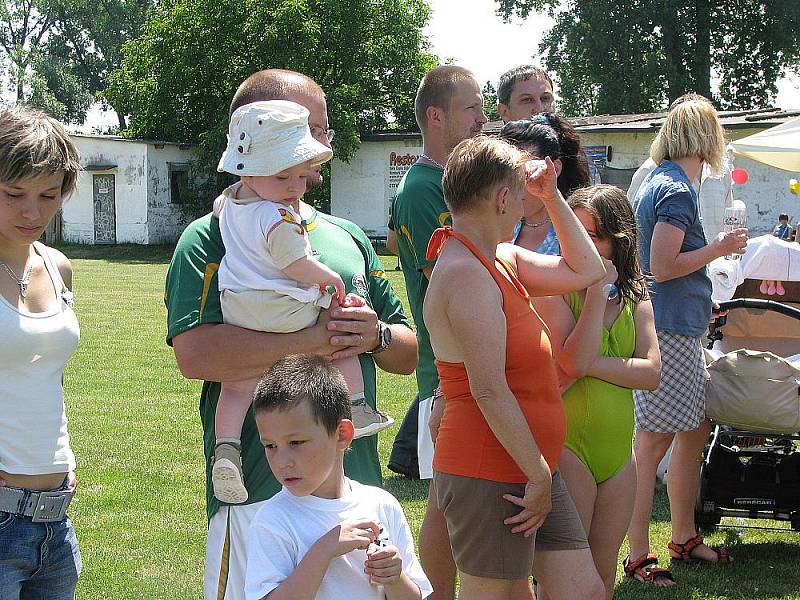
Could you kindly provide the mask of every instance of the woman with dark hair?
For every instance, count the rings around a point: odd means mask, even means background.
[[[591,182],[586,156],[580,147],[580,140],[577,132],[567,120],[553,113],[544,113],[535,116],[530,120],[513,121],[506,124],[500,132],[500,137],[536,159],[548,157],[553,161],[558,178],[557,187],[565,199],[576,189],[589,186]],[[524,216],[515,230],[513,241],[516,245],[545,254],[558,254],[560,250],[557,237],[549,215],[544,204],[537,198],[527,192],[524,201]]]
[[[567,201],[588,233],[605,264],[606,278],[584,290],[561,296],[537,298],[535,306],[549,327],[556,362],[564,391],[562,398],[567,418],[565,448],[559,459],[559,467],[586,531],[594,562],[606,588],[605,596],[609,600],[613,597],[618,552],[629,524],[634,504],[636,473],[632,455],[632,441],[634,425],[633,389],[656,389],[660,375],[660,358],[652,307],[638,257],[636,224],[632,210],[623,191],[609,184],[578,189]],[[615,298],[609,299],[608,285],[615,285],[618,292]],[[546,589],[540,598],[550,597]]]

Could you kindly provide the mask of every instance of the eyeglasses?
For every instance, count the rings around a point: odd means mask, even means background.
[[[332,129],[324,129],[320,127],[311,127],[311,133],[314,138],[319,140],[324,137],[330,144],[333,140],[336,132]]]

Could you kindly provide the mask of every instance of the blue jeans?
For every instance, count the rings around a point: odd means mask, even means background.
[[[75,532],[68,517],[53,523],[32,522],[31,518],[0,511],[0,600],[74,600],[76,586],[82,563]]]

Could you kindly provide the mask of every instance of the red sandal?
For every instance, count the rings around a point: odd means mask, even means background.
[[[717,548],[708,547],[717,554],[717,561],[692,556],[692,553],[696,548],[704,543],[703,537],[698,535],[681,544],[671,541],[668,544],[668,548],[680,556],[670,559],[673,563],[694,564],[719,564],[732,562],[731,558],[727,549],[723,547]]]
[[[664,579],[674,582],[673,575],[669,569],[658,567],[658,560],[656,555],[652,553],[647,553],[632,561],[627,556],[623,561],[624,575],[637,580],[644,584],[653,585],[659,579]]]

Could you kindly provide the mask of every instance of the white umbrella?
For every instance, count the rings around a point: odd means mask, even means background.
[[[730,147],[736,155],[743,156],[762,163],[787,171],[800,172],[800,118],[794,118],[784,123],[763,131],[740,139],[730,143]]]

